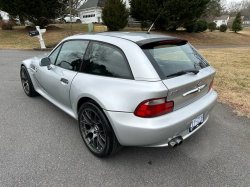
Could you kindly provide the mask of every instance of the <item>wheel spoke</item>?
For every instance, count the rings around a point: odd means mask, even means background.
[[[93,137],[89,142],[89,144],[92,144],[93,142]]]
[[[28,83],[25,87],[26,91],[29,92],[29,86]]]
[[[97,146],[97,138],[95,136],[93,139],[93,146],[96,150]]]
[[[85,113],[88,119],[91,121],[91,115],[90,111],[85,111]]]
[[[85,139],[90,138],[92,133],[91,132],[86,130],[85,133],[86,131]]]
[[[85,122],[89,125],[91,125],[91,123],[87,118],[83,112],[82,116]]]
[[[23,69],[21,74],[22,76],[22,78],[27,79],[27,77],[24,71]]]
[[[103,149],[105,145],[102,141],[100,137],[101,136],[97,136],[98,143],[100,144]]]
[[[99,135],[101,139],[105,142],[106,141],[104,136],[100,133]]]
[[[24,81],[26,82],[23,82],[23,87],[26,93],[29,93],[29,89],[30,90],[28,81]]]

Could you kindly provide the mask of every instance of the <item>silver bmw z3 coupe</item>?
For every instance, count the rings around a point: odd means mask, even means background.
[[[74,35],[63,40],[55,47],[49,55],[43,55],[25,60],[21,63],[20,77],[24,92],[31,97],[40,95],[77,120],[82,138],[87,147],[96,157],[107,157],[115,153],[125,146],[162,147],[168,146],[175,147],[180,144],[205,124],[208,120],[210,112],[217,100],[217,93],[212,89],[213,81],[216,71],[196,49],[185,40],[169,36],[134,32],[106,32],[100,33]]]

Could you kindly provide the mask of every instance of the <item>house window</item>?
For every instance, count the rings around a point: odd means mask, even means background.
[[[94,17],[95,17],[95,14],[92,14],[88,15],[83,15],[83,18]]]

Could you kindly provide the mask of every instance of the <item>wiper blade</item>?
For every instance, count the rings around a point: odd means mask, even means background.
[[[191,73],[198,74],[199,72],[199,70],[193,69],[189,70],[186,70],[171,74],[166,77],[169,77],[183,75],[187,73]]]

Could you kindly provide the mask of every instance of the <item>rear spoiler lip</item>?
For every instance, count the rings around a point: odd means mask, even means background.
[[[172,37],[174,38],[165,37],[167,38],[153,38],[144,40],[138,41],[135,43],[140,47],[142,47],[149,44],[152,44],[164,41],[173,41],[173,43],[180,43],[180,42],[176,42],[176,40],[181,41],[181,44],[182,43],[186,43],[189,41],[178,38]]]

